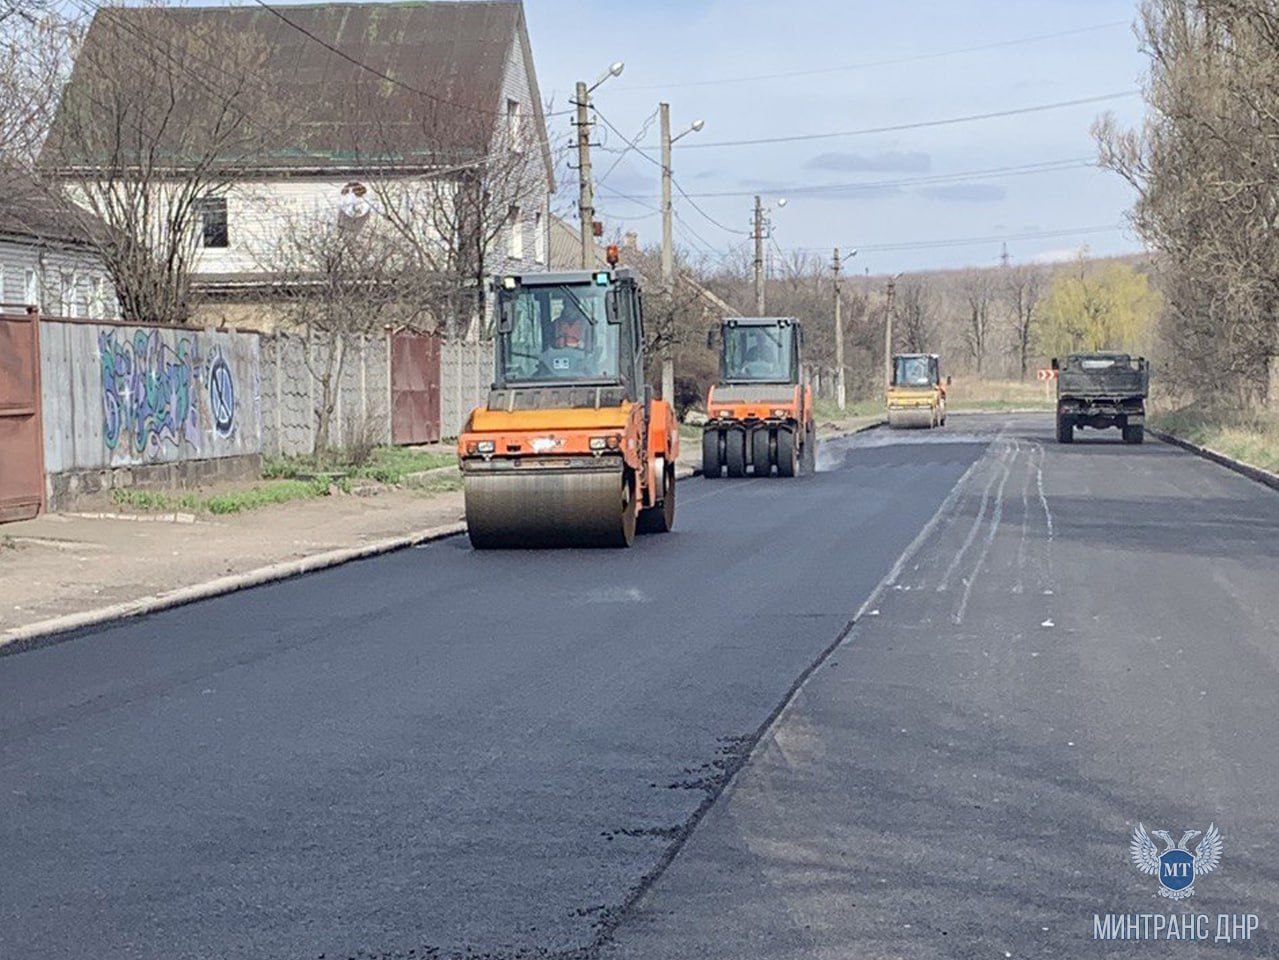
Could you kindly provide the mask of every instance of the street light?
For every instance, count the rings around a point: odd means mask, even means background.
[[[599,77],[586,91],[588,94],[592,92],[610,78],[620,76],[624,69],[625,65],[623,61],[616,61],[603,73]]]
[[[705,127],[705,121],[701,119],[696,119],[689,127],[679,134],[670,138],[670,143],[673,144],[684,137],[691,133],[699,132]]]

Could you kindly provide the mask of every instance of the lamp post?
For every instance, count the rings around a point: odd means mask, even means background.
[[[662,101],[659,105],[661,138],[662,196],[662,229],[661,278],[667,299],[668,313],[668,327],[673,330],[675,283],[673,258],[672,187],[672,145],[688,134],[702,130],[705,124],[701,119],[696,120],[686,129],[675,136],[671,136],[669,104]],[[662,348],[661,397],[673,405],[674,399],[674,378],[673,345],[669,337]]]
[[[577,82],[575,93],[577,146],[579,167],[579,209],[581,244],[581,265],[583,269],[590,269],[595,265],[592,253],[593,244],[594,202],[590,155],[591,123],[589,117],[590,94],[609,78],[620,76],[624,69],[624,61],[616,61],[590,86],[584,81]]]
[[[757,316],[765,316],[765,299],[764,240],[766,236],[765,230],[771,225],[766,216],[760,196],[755,195],[753,238],[755,242],[754,273],[756,312]],[[786,197],[777,200],[777,208],[784,208],[787,203]]]

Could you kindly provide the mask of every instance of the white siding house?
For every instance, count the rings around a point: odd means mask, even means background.
[[[74,223],[83,223],[83,218],[60,215],[57,206],[35,190],[25,190],[10,188],[4,205],[0,207],[0,302],[8,308],[35,306],[44,316],[107,319],[119,318],[119,310],[114,288],[100,259],[86,237],[78,234]]]

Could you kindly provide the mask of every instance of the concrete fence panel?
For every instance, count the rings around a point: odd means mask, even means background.
[[[485,404],[493,377],[494,357],[492,341],[476,342],[445,342],[441,348],[441,411],[442,433],[445,438],[457,438],[471,410]]]
[[[41,324],[42,411],[45,467],[51,505],[69,496],[153,479],[169,484],[255,472],[262,452],[261,379],[259,343],[257,334],[105,323],[45,320]]]

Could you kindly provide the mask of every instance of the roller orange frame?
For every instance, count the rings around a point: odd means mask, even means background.
[[[670,404],[662,400],[652,400],[649,428],[648,469],[641,471],[641,441],[645,405],[628,401],[616,407],[590,408],[556,408],[543,410],[505,411],[480,408],[473,411],[458,442],[459,459],[577,456],[607,456],[619,453],[637,480],[637,501],[647,507],[655,505],[655,485],[641,482],[641,477],[652,477],[658,456],[670,464],[678,458],[679,436]],[[600,451],[590,449],[590,440],[597,437],[616,438],[616,445]],[[480,455],[474,446],[481,441],[493,441],[495,451],[489,455]],[[534,440],[550,441],[553,445],[546,449],[534,449]]]

